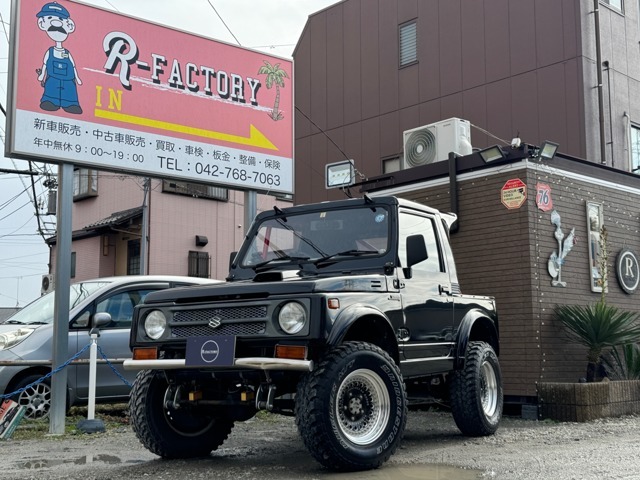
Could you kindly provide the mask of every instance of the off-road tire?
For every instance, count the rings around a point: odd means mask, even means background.
[[[406,425],[407,415],[407,402],[405,386],[399,369],[389,355],[377,346],[363,342],[347,342],[330,350],[320,361],[315,369],[303,377],[298,385],[295,408],[296,424],[305,445],[315,459],[330,470],[353,471],[377,468],[390,458],[400,443]]]
[[[206,415],[186,407],[177,410],[165,407],[164,400],[168,385],[163,371],[144,370],[138,373],[131,394],[129,403],[130,419],[133,429],[141,443],[151,452],[161,457],[170,459],[203,457],[208,455],[225,442],[235,423],[223,413]]]
[[[491,346],[484,342],[470,342],[466,350],[464,368],[453,373],[451,384],[451,404],[454,420],[459,429],[464,435],[474,437],[491,435],[496,432],[502,415],[503,407],[503,392],[501,372],[498,358]]]

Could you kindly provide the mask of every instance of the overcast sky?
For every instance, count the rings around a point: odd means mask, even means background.
[[[87,3],[211,38],[260,50],[283,57],[290,57],[309,15],[340,1],[334,0],[183,0],[86,0]],[[0,307],[24,306],[39,296],[42,275],[48,272],[48,248],[39,234],[32,198],[31,182],[29,177],[0,173]],[[11,0],[0,0],[0,12],[3,29],[0,33],[0,103],[6,108],[8,58]],[[0,161],[0,168],[7,169],[28,170],[28,163],[3,157]],[[46,202],[45,189],[42,185],[43,178],[39,178],[35,188],[37,197]],[[0,112],[0,135],[4,143],[4,117]],[[43,220],[55,220],[45,216]]]

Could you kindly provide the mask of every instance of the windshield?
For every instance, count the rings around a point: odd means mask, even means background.
[[[261,223],[240,263],[244,267],[254,268],[269,263],[276,263],[280,260],[317,262],[331,258],[337,260],[340,256],[357,257],[367,254],[384,255],[389,247],[389,215],[387,209],[377,206],[294,214],[266,219]]]
[[[53,322],[54,312],[54,292],[50,292],[32,302],[5,321],[5,323],[26,324],[47,324]],[[84,282],[76,284],[70,286],[70,309],[72,309],[96,291],[109,283],[104,281],[97,281],[95,282]]]

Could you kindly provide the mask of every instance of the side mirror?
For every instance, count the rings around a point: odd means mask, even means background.
[[[407,267],[410,268],[414,265],[428,259],[428,254],[424,238],[421,234],[414,235],[408,236],[406,240],[407,262],[408,263]]]
[[[112,320],[112,318],[110,314],[106,312],[99,312],[94,314],[92,318],[91,323],[92,328],[89,334],[95,333],[99,333],[99,329],[106,326],[110,324]]]

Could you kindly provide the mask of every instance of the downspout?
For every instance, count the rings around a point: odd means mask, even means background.
[[[604,113],[603,84],[602,86],[602,62],[600,34],[599,4],[599,0],[594,0],[594,12],[595,30],[596,52],[597,81],[598,97],[599,128],[601,164],[606,164],[606,151],[605,136]]]
[[[457,170],[456,159],[458,155],[454,152],[450,152],[448,155],[449,177],[450,203],[450,211],[458,217],[458,203]],[[459,218],[450,226],[450,233],[456,233],[459,228]]]
[[[606,69],[607,73],[608,93],[608,105],[609,127],[609,131],[610,139],[608,143],[610,145],[611,157],[611,166],[615,167],[614,149],[613,134],[612,104],[611,91],[612,91],[611,84],[611,70],[609,62],[605,60],[602,64]]]
[[[633,168],[632,148],[631,139],[631,120],[626,110],[623,114],[623,116],[625,123],[624,130],[625,140],[624,145],[625,150],[625,154],[624,158],[627,163],[627,167],[630,172],[634,173],[639,170]]]

